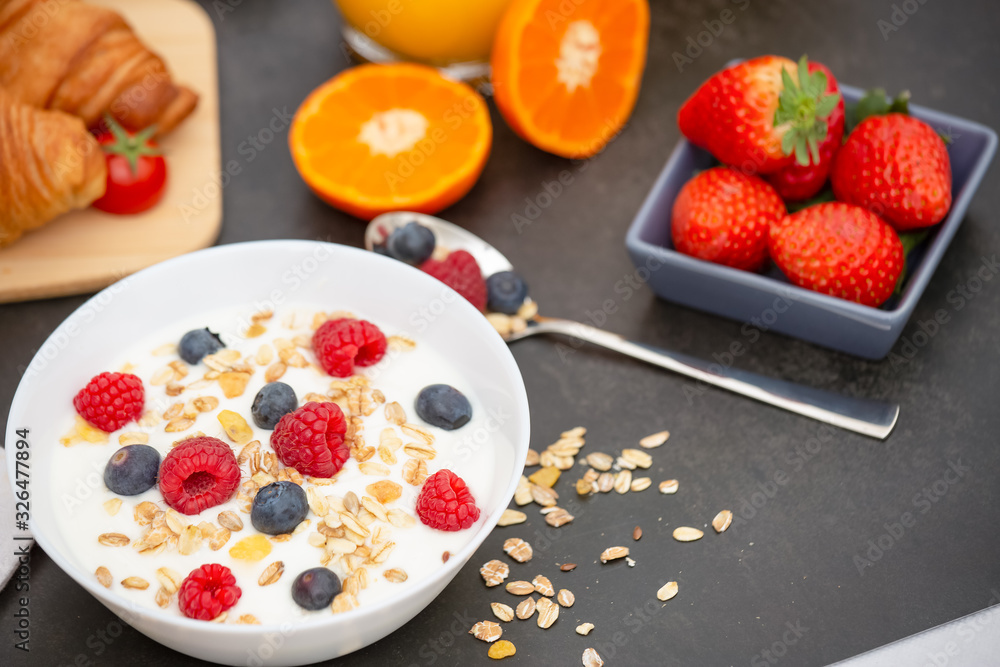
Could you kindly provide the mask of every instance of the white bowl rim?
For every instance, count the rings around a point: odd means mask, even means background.
[[[116,614],[115,607],[128,607],[130,613],[156,623],[163,623],[183,629],[206,630],[210,624],[213,632],[238,636],[280,631],[291,623],[297,632],[377,614],[399,603],[399,597],[391,597],[339,614],[308,619],[251,625],[214,623],[169,614],[161,610],[139,606],[101,586],[77,565],[65,558],[43,531],[36,530],[36,519],[33,513],[29,522],[33,539],[64,572]],[[132,274],[126,280],[150,280],[164,272],[172,272],[185,265],[211,258],[240,252],[247,246],[259,247],[269,245],[275,248],[302,249],[319,245],[334,246],[334,251],[367,256],[365,260],[403,267],[412,272],[412,280],[440,290],[444,285],[422,271],[391,258],[358,248],[336,243],[314,240],[284,240],[278,239],[241,242],[210,247],[165,260]],[[513,443],[515,450],[528,446],[530,435],[530,418],[526,392],[520,370],[509,349],[483,315],[465,299],[456,298],[457,308],[467,311],[470,325],[482,329],[484,339],[497,347],[501,366],[513,381],[518,413],[513,416],[520,422],[517,441]],[[445,578],[449,584],[494,529],[499,518],[513,497],[521,472],[514,471],[503,496],[507,502],[500,503],[466,545],[448,559],[455,564],[438,570],[405,593],[406,598],[419,598]],[[46,346],[77,314],[92,306],[101,296],[116,286],[117,282],[100,291],[82,304],[62,321],[39,348],[28,369]],[[10,407],[9,416],[20,413],[28,376],[24,376],[19,384]],[[7,464],[11,485],[15,480],[14,457],[7,456]],[[12,431],[15,420],[8,417],[8,426]],[[424,605],[430,604],[435,598],[430,598]]]

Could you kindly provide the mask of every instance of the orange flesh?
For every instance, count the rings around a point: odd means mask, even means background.
[[[485,103],[470,87],[443,78],[435,69],[411,64],[367,65],[347,70],[316,89],[297,111],[290,135],[290,146],[295,164],[307,184],[324,200],[364,220],[390,210],[414,210],[431,213],[454,203],[472,187],[485,164],[493,134]]]
[[[645,0],[514,0],[502,22],[495,42],[492,61],[496,100],[502,114],[515,131],[539,148],[568,157],[586,157],[600,151],[608,140],[621,130],[635,103],[645,62],[650,11]],[[584,72],[574,88],[561,80],[559,63],[564,54]],[[597,50],[596,69],[584,61]],[[567,33],[577,29],[582,38],[575,40]]]

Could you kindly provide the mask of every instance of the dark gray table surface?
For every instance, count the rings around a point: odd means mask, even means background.
[[[576,522],[552,533],[533,509],[525,526],[497,529],[444,593],[402,630],[340,661],[344,664],[486,664],[486,645],[453,631],[453,620],[490,618],[489,602],[511,596],[484,588],[476,568],[499,554],[503,539],[520,535],[535,544],[535,559],[517,573],[551,572],[554,584],[575,590],[577,603],[548,631],[517,621],[505,630],[519,650],[513,664],[579,665],[582,649],[594,645],[611,665],[820,665],[847,657],[1000,602],[1000,536],[997,519],[1000,412],[996,396],[1000,355],[1000,279],[969,281],[1000,249],[1000,172],[993,166],[890,360],[874,364],[773,334],[762,334],[736,362],[739,367],[845,393],[898,401],[903,408],[897,429],[885,443],[865,439],[713,389],[691,396],[692,384],[660,370],[588,347],[561,356],[553,339],[531,339],[511,348],[523,372],[531,406],[534,448],[541,449],[577,423],[589,427],[588,449],[614,451],[664,427],[673,433],[668,445],[654,452],[653,483],[673,476],[682,483],[679,494],[608,494],[575,503]],[[444,216],[487,238],[515,262],[547,314],[592,321],[608,299],[615,310],[600,325],[636,339],[705,358],[724,353],[733,341],[748,341],[739,324],[659,301],[647,288],[622,289],[635,275],[623,247],[624,232],[677,139],[676,109],[697,84],[732,58],[773,52],[795,57],[804,52],[829,66],[845,84],[911,90],[915,102],[995,126],[1000,105],[1000,11],[991,1],[776,2],[653,2],[649,59],[643,89],[629,127],[601,155],[581,166],[543,153],[516,138],[494,111],[494,151],[477,186]],[[345,67],[335,11],[327,0],[204,2],[218,32],[223,161],[238,160],[244,169],[224,190],[223,242],[303,237],[360,246],[364,226],[314,198],[294,170],[283,134],[249,160],[240,147],[278,112],[292,112],[311,89]],[[108,644],[99,636],[116,619],[36,549],[31,574],[32,651],[28,657],[11,648],[15,597],[9,587],[0,594],[0,665],[138,664],[155,667],[197,663],[128,629]],[[85,299],[77,297],[0,306],[0,420],[4,420],[22,370],[53,328]],[[737,512],[737,522],[727,533],[692,544],[676,544],[669,534],[674,526],[706,524],[723,507]],[[567,168],[575,181],[519,233],[511,220]],[[674,57],[728,7],[737,17],[680,72]],[[599,551],[613,544],[631,544],[637,565],[597,563]],[[654,599],[658,585],[678,579],[681,593],[666,605]],[[943,309],[950,319],[930,336],[921,336],[919,324]],[[583,620],[597,625],[589,638],[572,631]],[[557,573],[555,563],[579,562],[574,573]],[[571,475],[556,487],[573,498]],[[635,524],[645,529],[641,542],[630,543]],[[905,512],[914,518],[909,527],[895,528]]]

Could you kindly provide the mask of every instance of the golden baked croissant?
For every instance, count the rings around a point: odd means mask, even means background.
[[[0,247],[7,245],[28,231],[71,209],[84,208],[103,195],[106,187],[106,163],[101,147],[80,118],[58,111],[47,111],[16,102],[0,90]]]
[[[0,0],[0,83],[15,100],[41,108],[56,109],[82,117],[87,127],[94,127],[107,112],[126,129],[135,132],[155,123],[159,135],[167,133],[192,112],[197,103],[197,95],[188,88],[174,84],[163,60],[144,45],[120,15],[113,10],[74,0]]]

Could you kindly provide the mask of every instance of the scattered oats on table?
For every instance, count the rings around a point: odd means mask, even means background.
[[[548,525],[557,528],[573,521],[575,517],[562,508],[552,507],[553,511],[545,513],[545,520]]]
[[[722,510],[713,518],[712,525],[715,531],[720,534],[728,529],[732,522],[733,518],[732,512],[728,510]]]
[[[669,480],[665,480],[659,484],[659,491],[663,494],[674,494],[677,492],[679,485],[678,481],[674,479]]]
[[[600,556],[601,563],[606,563],[612,560],[620,559],[629,555],[629,547],[615,546],[605,549]]]
[[[616,492],[620,494],[625,494],[630,490],[632,481],[632,475],[631,471],[627,469],[623,469],[615,475],[613,487]]]
[[[497,525],[503,527],[519,524],[526,521],[526,514],[520,511],[509,509],[505,509],[498,521]]]
[[[614,459],[609,455],[602,452],[592,452],[586,456],[586,460],[589,465],[596,470],[604,472],[609,471],[614,463]]]
[[[533,555],[533,551],[529,543],[519,538],[508,538],[503,545],[503,550],[514,560],[522,563],[531,560]]]
[[[514,498],[515,503],[519,506],[522,506],[533,502],[531,491],[531,485],[526,476],[522,475],[519,480],[515,491]]]
[[[582,659],[583,667],[601,667],[605,664],[594,648],[588,648],[583,652]]]
[[[535,613],[536,607],[536,599],[532,596],[521,601],[516,608],[516,615],[518,619],[525,620],[531,617]]]
[[[622,452],[622,457],[639,468],[646,469],[652,465],[652,457],[647,453],[639,449],[624,449]]]
[[[691,527],[682,526],[677,528],[673,532],[674,539],[680,542],[690,542],[698,540],[702,538],[704,534],[701,530]]]
[[[489,643],[498,640],[502,634],[502,629],[498,623],[487,621],[480,621],[473,625],[468,634],[473,634],[476,638]]]
[[[543,597],[538,600],[536,604],[537,615],[537,626],[544,629],[550,628],[558,619],[560,606],[547,597]]]
[[[534,590],[544,596],[549,597],[555,594],[554,588],[550,580],[546,577],[542,575],[538,575],[530,582],[534,585]]]
[[[651,478],[647,477],[642,477],[638,478],[634,478],[631,483],[630,487],[630,491],[635,492],[640,492],[645,490],[650,487],[651,483]]]
[[[560,495],[554,489],[536,484],[530,484],[529,481],[531,498],[539,505],[543,507],[547,507],[555,505]]]
[[[494,559],[484,564],[480,569],[480,573],[484,580],[487,587],[491,587],[499,585],[506,579],[509,574],[509,566],[501,561]]]
[[[509,622],[513,620],[514,616],[514,610],[508,605],[501,603],[493,602],[491,604],[491,608],[495,616],[500,620],[504,622]]]
[[[670,600],[678,594],[678,584],[676,581],[666,582],[657,592],[656,595],[659,600],[664,601]]]
[[[535,586],[530,582],[521,580],[517,581],[508,582],[505,587],[508,593],[519,596],[529,595],[535,592]]]
[[[670,436],[670,432],[665,430],[642,438],[639,442],[640,446],[647,449],[655,448],[660,446],[666,442]]]

